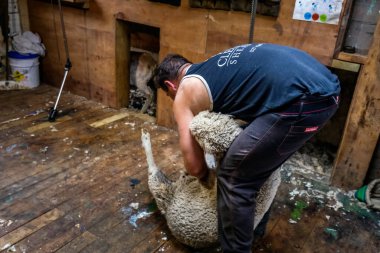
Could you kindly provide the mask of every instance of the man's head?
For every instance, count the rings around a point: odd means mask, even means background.
[[[154,77],[154,81],[156,88],[161,88],[166,92],[170,91],[171,85],[173,83],[178,82],[181,80],[177,80],[179,76],[179,72],[182,66],[187,63],[191,63],[191,62],[182,56],[177,54],[168,54],[163,60],[156,69],[155,72]]]

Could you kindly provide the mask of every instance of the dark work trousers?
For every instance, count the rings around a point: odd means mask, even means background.
[[[223,159],[220,167],[217,172],[218,187],[217,200],[219,240],[224,253],[246,253],[251,252],[253,237],[255,198],[262,185],[273,172],[308,140],[322,128],[327,121],[331,118],[338,108],[338,96],[323,98],[317,98],[311,97],[303,99],[278,112],[266,114],[258,117],[252,121],[234,141]]]

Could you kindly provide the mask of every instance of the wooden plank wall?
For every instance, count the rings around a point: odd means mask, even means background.
[[[247,42],[248,38],[250,22],[250,13],[190,8],[187,0],[183,0],[180,7],[142,0],[111,0],[107,1],[91,0],[88,10],[64,6],[63,9],[71,59],[73,64],[65,89],[112,107],[120,107],[124,105],[126,94],[121,93],[118,87],[116,68],[116,58],[119,53],[126,51],[116,47],[116,38],[121,38],[116,33],[116,18],[160,28],[160,60],[169,52],[179,53],[195,62],[203,60],[223,49]],[[261,42],[277,43],[296,47],[305,50],[313,55],[326,65],[330,65],[334,51],[339,26],[334,25],[300,21],[292,19],[295,0],[282,0],[278,18],[258,15],[256,19],[254,41]],[[57,5],[51,6],[50,1],[28,0],[31,30],[40,34],[47,48],[47,55],[42,60],[42,81],[55,86],[60,86],[66,57],[64,51],[62,35]],[[163,94],[159,92],[158,101],[157,121],[161,125],[174,126],[171,110],[171,101]]]
[[[27,7],[28,5],[27,0],[19,0],[18,3],[19,10],[20,16],[21,28],[22,26],[23,31],[27,31],[30,30],[29,18],[28,7]]]
[[[360,187],[364,180],[379,137],[380,121],[380,28],[380,20],[379,20],[375,31],[372,45],[366,62],[360,71],[347,119],[345,129],[335,162],[332,178],[332,184],[338,186],[348,189],[356,188]]]

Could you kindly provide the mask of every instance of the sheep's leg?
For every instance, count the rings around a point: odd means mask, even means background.
[[[156,174],[159,170],[155,163],[153,156],[150,138],[150,134],[142,129],[141,132],[142,132],[141,135],[142,145],[145,151],[146,156],[148,165],[148,170],[149,174]]]
[[[256,205],[254,223],[254,228],[256,227],[263,218],[265,214],[270,208],[275,197],[279,186],[281,182],[281,178],[280,169],[275,170],[271,175],[265,182],[260,189],[257,195],[256,200]]]
[[[157,166],[155,163],[153,156],[150,139],[150,134],[142,129],[142,134],[141,136],[142,144],[144,148],[146,155],[148,166],[148,172],[151,177],[154,176],[154,179],[157,180],[157,183],[170,185],[172,182],[171,180],[167,178]]]
[[[143,53],[139,58],[137,67],[136,72],[136,87],[141,91],[144,93],[146,99],[144,104],[141,110],[141,113],[146,113],[147,110],[153,100],[153,91],[148,85],[149,80],[152,78],[156,63],[152,56],[146,53]]]
[[[146,95],[146,99],[144,104],[140,112],[142,113],[146,113],[154,98],[154,95],[152,90],[148,87],[145,88],[150,91],[145,93]]]
[[[173,197],[173,193],[174,191],[172,181],[166,177],[156,165],[154,161],[151,145],[149,133],[142,130],[141,140],[145,151],[148,165],[148,171],[149,175],[148,178],[148,182],[149,188],[156,201],[157,205],[161,212],[165,213],[167,208],[168,204]]]

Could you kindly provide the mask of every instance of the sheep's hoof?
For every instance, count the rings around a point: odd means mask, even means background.
[[[149,132],[145,129],[142,128],[141,130],[142,138],[150,138],[150,136]]]

